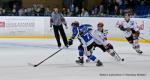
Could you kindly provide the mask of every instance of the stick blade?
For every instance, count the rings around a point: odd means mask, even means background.
[[[37,67],[38,66],[31,63],[28,63],[28,65],[33,67]]]

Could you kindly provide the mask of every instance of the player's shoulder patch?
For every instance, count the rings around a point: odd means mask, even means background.
[[[122,23],[125,23],[127,21],[123,20]]]
[[[133,25],[134,25],[134,21],[130,21],[130,24]]]

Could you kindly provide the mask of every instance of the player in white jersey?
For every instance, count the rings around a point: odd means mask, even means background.
[[[129,18],[131,17],[130,14],[126,13],[124,17],[124,20],[120,22],[118,20],[117,25],[117,26],[120,30],[124,32],[125,36],[125,37],[130,44],[131,44],[133,48],[137,53],[141,54],[144,53],[140,50],[140,46],[138,40],[140,33],[140,29],[138,27],[137,23]]]
[[[122,61],[125,59],[121,59],[119,56],[114,50],[113,46],[108,42],[107,41],[107,36],[108,30],[104,30],[103,26],[104,28],[104,24],[101,22],[99,22],[97,26],[97,28],[93,33],[92,32],[95,43],[95,45],[93,46],[98,47],[104,52],[107,52],[118,61]]]

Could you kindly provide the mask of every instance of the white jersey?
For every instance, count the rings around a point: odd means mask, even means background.
[[[125,20],[124,20],[120,22],[118,20],[117,25],[118,28],[120,25],[124,26],[122,27],[126,29],[127,28],[128,28],[132,29],[136,31],[140,31],[139,30],[137,23],[135,21],[131,20],[128,22]],[[124,31],[125,37],[130,37],[132,33],[132,31],[128,31],[126,30]]]
[[[97,30],[96,29],[93,33],[93,37],[96,44],[100,45],[104,45],[105,46],[108,44],[107,40],[104,39],[107,38],[107,35],[104,33]]]

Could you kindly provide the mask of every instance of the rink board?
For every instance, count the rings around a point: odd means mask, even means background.
[[[0,20],[0,38],[44,38],[42,39],[49,38],[54,38],[54,34],[52,28],[51,29],[49,25],[50,23],[50,17],[18,17],[2,16]],[[103,22],[105,27],[108,31],[108,36],[109,40],[121,41],[125,41],[123,32],[119,30],[116,26],[117,22],[124,19],[122,18],[115,18],[97,17],[66,17],[66,20],[69,28],[67,29],[65,29],[67,36],[71,36],[71,26],[70,26],[73,21],[78,21],[82,24],[91,24],[93,27],[93,29],[97,29],[96,28],[98,22]],[[150,28],[149,23],[150,25],[150,20],[146,18],[133,18],[133,20],[137,21],[138,26],[141,28],[141,34],[140,36],[150,41]],[[145,42],[147,41],[141,40],[139,41],[141,42]]]
[[[56,37],[52,36],[0,36],[0,38],[25,38],[38,39],[54,39]],[[128,41],[124,38],[117,38],[109,37],[108,40],[113,41],[120,41],[125,42]],[[147,41],[142,39],[139,39],[139,42],[144,43],[150,43],[150,40],[147,39]],[[69,39],[70,37],[71,36],[66,37]]]

